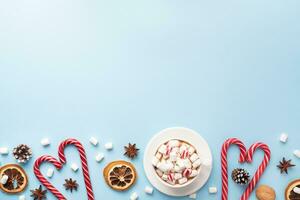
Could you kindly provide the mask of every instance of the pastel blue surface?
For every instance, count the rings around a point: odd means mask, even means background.
[[[96,199],[128,199],[132,192],[137,191],[140,195],[140,199],[175,199],[155,191],[152,196],[144,194],[143,189],[148,183],[143,171],[142,160],[145,147],[152,136],[162,129],[174,126],[184,126],[198,131],[208,142],[212,148],[214,159],[214,169],[208,184],[199,192],[198,199],[220,199],[220,190],[216,196],[208,194],[208,186],[216,186],[220,189],[220,149],[224,140],[229,137],[240,137],[248,146],[256,141],[263,141],[270,145],[273,154],[271,163],[260,182],[275,187],[279,199],[283,199],[283,192],[289,181],[300,177],[300,160],[292,155],[293,149],[300,149],[299,121],[300,115],[300,47],[299,0],[285,1],[258,0],[246,1],[147,1],[133,0],[125,1],[43,0],[31,0],[21,1],[11,0],[0,3],[0,146],[6,146],[11,149],[19,143],[25,143],[31,146],[34,152],[34,159],[24,166],[30,178],[30,185],[24,193],[29,200],[30,190],[40,185],[32,171],[33,162],[39,156],[45,154],[56,155],[59,142],[68,137],[78,138],[86,147]],[[113,191],[106,186],[103,180],[102,171],[105,164],[116,159],[123,159],[123,147],[127,142],[137,143],[141,150],[139,157],[133,161],[138,170],[139,176],[137,184],[128,191],[123,193]],[[81,172],[73,173],[67,165],[61,172],[56,172],[51,181],[70,199],[86,199]],[[283,156],[290,157],[297,166],[288,175],[280,175],[276,165]],[[80,184],[79,191],[72,194],[63,190],[63,180],[70,177],[75,178]],[[230,182],[230,200],[238,199],[243,189]],[[66,152],[69,166],[72,162],[80,162],[76,152],[73,148],[68,148]],[[233,148],[230,152],[230,170],[238,166],[237,159],[238,151]],[[253,165],[244,165],[252,174],[262,157],[262,152],[257,152]],[[289,134],[288,144],[281,144],[277,138],[283,130]],[[87,142],[91,135],[100,139],[100,145],[95,148]],[[97,152],[105,152],[105,160],[100,164],[95,162],[94,157]],[[53,143],[47,148],[41,147],[40,140],[44,137],[49,137]],[[12,155],[0,156],[1,164],[14,162]],[[114,150],[108,153],[102,146],[109,141],[113,142]],[[11,200],[18,197],[0,193],[0,199]],[[43,173],[49,165],[42,165]],[[55,199],[49,192],[48,199]],[[256,199],[253,194],[250,199]]]

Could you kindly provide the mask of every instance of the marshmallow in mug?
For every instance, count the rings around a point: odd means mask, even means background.
[[[181,185],[186,183],[197,176],[199,173],[202,162],[195,148],[187,142],[179,140],[170,140],[160,146],[155,154],[152,159],[152,164],[154,167],[158,176],[164,181],[171,185],[175,185],[177,184]]]

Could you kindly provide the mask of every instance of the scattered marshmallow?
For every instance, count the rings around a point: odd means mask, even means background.
[[[79,168],[77,164],[76,163],[72,163],[74,164],[71,164],[71,169],[75,172],[77,172]]]
[[[215,187],[209,187],[209,192],[210,194],[214,194],[217,193],[217,188]]]
[[[54,173],[54,169],[52,168],[48,168],[46,175],[49,179],[50,178],[52,177]]]
[[[288,139],[288,134],[284,133],[283,132],[280,136],[280,140],[282,143],[286,143]]]
[[[300,158],[300,150],[294,150],[293,154],[297,157]]]
[[[50,145],[50,139],[48,138],[43,138],[43,140],[42,138],[40,142],[41,144],[41,145],[45,147],[49,145]]]
[[[138,198],[138,194],[135,192],[131,194],[130,199],[131,200],[137,200]]]
[[[181,185],[187,182],[189,180],[185,177],[184,177],[180,179],[179,178],[178,183]]]
[[[147,194],[151,195],[153,192],[153,188],[149,186],[146,186],[144,190],[146,194]]]
[[[25,195],[20,195],[19,198],[19,200],[26,200],[26,199]]]
[[[197,198],[197,194],[195,193],[188,196],[190,197],[188,198],[192,199],[196,199]]]
[[[109,142],[104,145],[104,146],[106,150],[112,150],[113,148],[113,144],[110,142]]]
[[[104,154],[100,153],[98,153],[95,157],[96,162],[101,162],[104,158]]]
[[[9,152],[8,148],[6,147],[0,147],[0,154],[5,155],[7,155]]]
[[[4,185],[7,183],[9,177],[7,175],[3,175],[1,178],[0,182],[3,186]]]
[[[300,194],[300,188],[298,187],[294,187],[293,190],[295,193]]]
[[[98,145],[98,141],[95,137],[91,137],[89,140],[89,141],[93,146],[97,146]]]

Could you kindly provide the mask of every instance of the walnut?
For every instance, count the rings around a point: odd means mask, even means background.
[[[257,188],[256,192],[256,196],[258,200],[275,200],[276,198],[276,194],[273,188],[270,187],[266,185],[261,185]]]

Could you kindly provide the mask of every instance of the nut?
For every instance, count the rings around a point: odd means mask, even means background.
[[[276,198],[276,194],[273,188],[270,187],[266,185],[261,185],[257,188],[256,192],[256,196],[258,200],[275,200]]]

